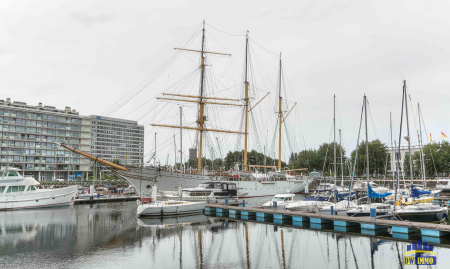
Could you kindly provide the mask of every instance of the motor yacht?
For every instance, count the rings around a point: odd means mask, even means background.
[[[9,168],[0,171],[1,175],[0,180],[0,210],[9,210],[24,209],[59,206],[67,206],[73,204],[77,193],[77,186],[73,186],[61,188],[44,189],[39,187],[40,183],[32,177],[26,177],[20,174],[19,169],[15,168]]]
[[[263,209],[269,209],[274,208],[274,202],[276,202],[276,208],[281,209],[285,209],[286,205],[293,203],[294,201],[295,194],[278,194],[274,196],[271,201],[266,202],[261,205]]]

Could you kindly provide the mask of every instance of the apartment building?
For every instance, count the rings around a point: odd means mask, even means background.
[[[139,126],[137,122],[96,116],[81,116],[76,110],[66,107],[62,110],[40,103],[36,106],[28,105],[23,102],[12,102],[9,98],[0,101],[0,168],[15,167],[22,169],[25,175],[33,176],[36,180],[49,181],[59,179],[65,180],[84,177],[86,172],[90,171],[91,163],[83,158],[60,147],[56,143],[65,143],[70,146],[95,155],[110,161],[118,159],[124,164],[137,165],[143,157],[144,142],[143,135],[143,126]]]

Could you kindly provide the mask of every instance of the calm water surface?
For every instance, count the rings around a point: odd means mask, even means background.
[[[402,266],[401,257],[410,242],[393,240],[389,234],[382,237],[373,237],[362,235],[357,231],[351,234],[334,232],[332,227],[325,231],[308,228],[285,227],[268,224],[199,215],[175,219],[135,219],[136,202],[88,205],[77,205],[73,207],[9,212],[0,212],[0,268],[192,268],[417,268],[413,266]],[[435,245],[434,251],[437,255],[437,265],[431,268],[450,268],[450,243],[444,241]],[[425,265],[418,268],[430,268]]]

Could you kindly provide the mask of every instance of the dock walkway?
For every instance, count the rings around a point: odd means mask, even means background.
[[[355,217],[343,216],[328,214],[319,214],[310,212],[281,210],[273,209],[265,209],[254,207],[240,207],[227,205],[211,204],[207,204],[205,208],[205,213],[216,212],[220,214],[225,214],[247,216],[253,216],[266,219],[265,220],[273,218],[274,222],[281,220],[291,220],[294,226],[303,222],[309,222],[313,224],[324,225],[331,225],[343,227],[358,226],[363,230],[375,230],[391,228],[393,233],[399,233],[408,234],[421,232],[422,236],[442,237],[450,235],[450,225],[429,223],[389,220],[377,218],[365,217]]]

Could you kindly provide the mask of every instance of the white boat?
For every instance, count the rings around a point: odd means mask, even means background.
[[[286,205],[287,205],[294,202],[294,200],[295,194],[289,194],[291,193],[287,194],[278,194],[273,197],[272,200],[262,204],[261,206],[265,209],[272,209],[275,201],[277,205],[277,208],[281,209],[285,209]]]
[[[359,205],[355,208],[351,209],[346,212],[347,216],[355,217],[366,216],[370,216],[370,209],[373,208],[375,209],[376,216],[385,215],[392,213],[393,209],[393,206],[388,204],[382,203],[374,203],[370,204]]]
[[[440,207],[439,205],[435,205],[430,203],[423,203],[419,204],[403,206],[395,206],[395,215],[398,219],[403,221],[422,222],[432,222],[437,223],[443,221],[445,217],[448,219],[448,207]]]
[[[347,211],[355,208],[358,206],[356,202],[352,201],[348,202],[347,200],[342,200],[342,201],[324,206],[321,209],[320,207],[316,209],[316,213],[325,214],[331,214],[331,207],[333,207],[333,211],[334,211],[336,215],[340,215],[347,216]]]
[[[0,210],[11,210],[36,208],[73,205],[78,186],[50,189],[42,189],[37,187],[41,184],[32,177],[24,177],[18,172],[21,170],[14,168],[11,168],[1,171],[0,186]]]
[[[152,202],[148,203],[143,203],[138,200],[138,207],[136,213],[137,216],[165,216],[188,215],[192,215],[202,213],[207,203],[206,201],[195,202],[183,201],[166,200],[168,201],[157,201],[157,188],[155,185],[152,190]]]
[[[166,216],[183,215],[196,214],[201,213],[204,209],[206,205],[206,201],[198,202],[176,201],[168,200],[170,201],[157,201],[145,204],[142,204],[138,206],[136,215],[141,216]]]

